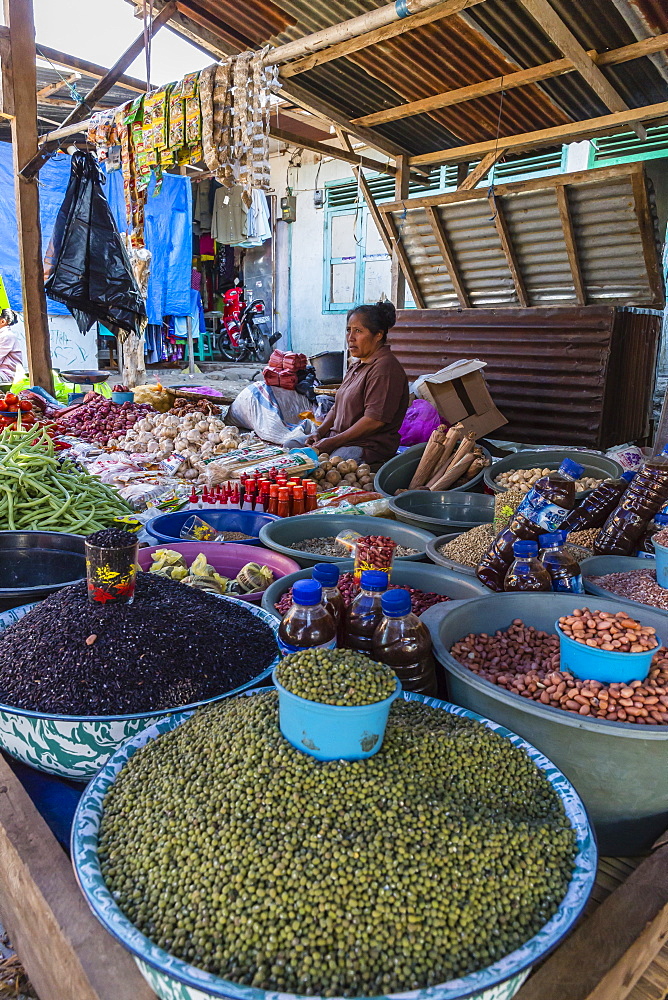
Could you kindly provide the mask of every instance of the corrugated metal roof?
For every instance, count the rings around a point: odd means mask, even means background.
[[[474,308],[520,305],[509,263],[503,249],[490,202],[477,191],[464,198],[440,195],[381,208],[391,213],[427,309],[456,306],[459,302],[425,208],[436,207],[464,287]],[[637,215],[633,179],[638,172],[637,165],[623,165],[605,172],[573,175],[566,186],[581,273],[588,303],[645,306],[660,306],[663,302],[648,273],[643,236]],[[569,175],[498,187],[495,201],[507,224],[511,242],[530,305],[569,305],[578,302],[558,206],[556,188]]]
[[[389,336],[390,346],[410,378],[437,370],[461,358],[477,357],[488,363],[483,373],[495,403],[510,423],[503,429],[504,437],[522,442],[603,447],[643,437],[647,432],[661,315],[594,307],[567,308],[464,310],[449,309],[403,310]]]
[[[340,108],[353,118],[558,58],[561,54],[530,15],[513,0],[487,0],[461,14],[442,19],[293,77],[302,88]],[[252,5],[229,0],[181,0],[180,9],[194,12],[188,29],[205,41],[207,28],[230,44],[230,28],[249,40],[247,44],[280,44],[385,5],[386,0],[253,0]],[[502,136],[597,116],[610,111],[576,72],[543,83],[509,91],[504,98],[500,126]],[[434,112],[376,127],[378,133],[415,154],[495,136],[499,117],[499,98],[492,96]],[[616,6],[619,0],[587,0],[587,4],[564,0],[553,0],[553,5],[586,49],[604,50],[632,43],[648,33],[636,33]],[[602,70],[631,108],[668,100],[668,80],[647,57]],[[639,9],[648,24],[668,31],[666,0],[625,0]]]

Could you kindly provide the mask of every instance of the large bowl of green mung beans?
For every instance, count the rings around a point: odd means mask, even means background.
[[[511,1000],[535,965],[568,933],[582,913],[596,878],[597,850],[584,807],[569,781],[544,756],[512,732],[467,710],[408,692],[393,705],[383,750],[369,760],[321,762],[298,752],[280,736],[276,693],[267,690],[235,698],[181,720],[166,720],[135,736],[117,751],[83,792],[73,823],[71,850],[76,876],[89,906],[107,930],[131,952],[149,985],[162,1000],[265,1000],[330,997],[391,998],[406,1000]]]

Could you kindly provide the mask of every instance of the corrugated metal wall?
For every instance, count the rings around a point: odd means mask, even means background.
[[[510,423],[498,432],[505,439],[528,443],[605,447],[643,437],[647,432],[661,320],[659,312],[622,310],[604,306],[566,308],[448,309],[404,310],[389,337],[392,348],[411,379],[466,357],[487,361],[484,372],[493,400]]]

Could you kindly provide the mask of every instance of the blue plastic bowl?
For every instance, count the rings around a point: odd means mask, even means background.
[[[658,584],[664,589],[668,589],[668,547],[661,545],[654,541],[653,543],[654,547],[655,557],[656,579]]]
[[[134,402],[134,392],[116,392],[112,391],[111,396],[112,402],[116,404],[122,404],[126,402]]]
[[[297,749],[321,761],[344,760],[352,761],[365,759],[376,754],[381,749],[391,706],[402,690],[398,679],[394,693],[383,701],[361,706],[338,706],[311,701],[296,695],[284,688],[276,678],[276,668],[272,674],[272,680],[278,692],[279,702],[279,722],[282,735]]]
[[[643,680],[648,676],[653,657],[661,647],[661,641],[657,635],[658,645],[649,651],[635,653],[610,651],[588,646],[569,637],[562,631],[557,620],[555,627],[560,640],[560,670],[583,680],[594,680],[604,683],[629,683],[636,680]]]
[[[160,515],[147,522],[145,531],[160,543],[172,543],[184,540],[179,536],[185,521],[195,514],[218,531],[239,532],[254,536],[250,539],[237,541],[233,544],[260,545],[259,533],[263,526],[278,519],[276,515],[247,511],[217,509],[190,510],[169,514]]]

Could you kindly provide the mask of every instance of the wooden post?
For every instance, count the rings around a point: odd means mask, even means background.
[[[38,144],[37,123],[37,88],[35,34],[32,0],[3,0],[5,21],[9,29],[11,66],[3,73],[3,83],[10,92],[4,96],[9,99],[15,116],[12,120],[12,141],[19,251],[27,357],[31,383],[53,393],[52,366],[44,284],[38,185],[36,179],[27,179],[20,176],[20,167],[37,153]]]
[[[402,268],[399,250],[395,240],[393,247],[391,277],[392,299],[397,310],[405,308],[405,302],[406,282],[404,272]],[[408,198],[409,191],[409,181],[410,177],[408,156],[401,156],[396,158],[395,193],[395,201],[402,201]]]

